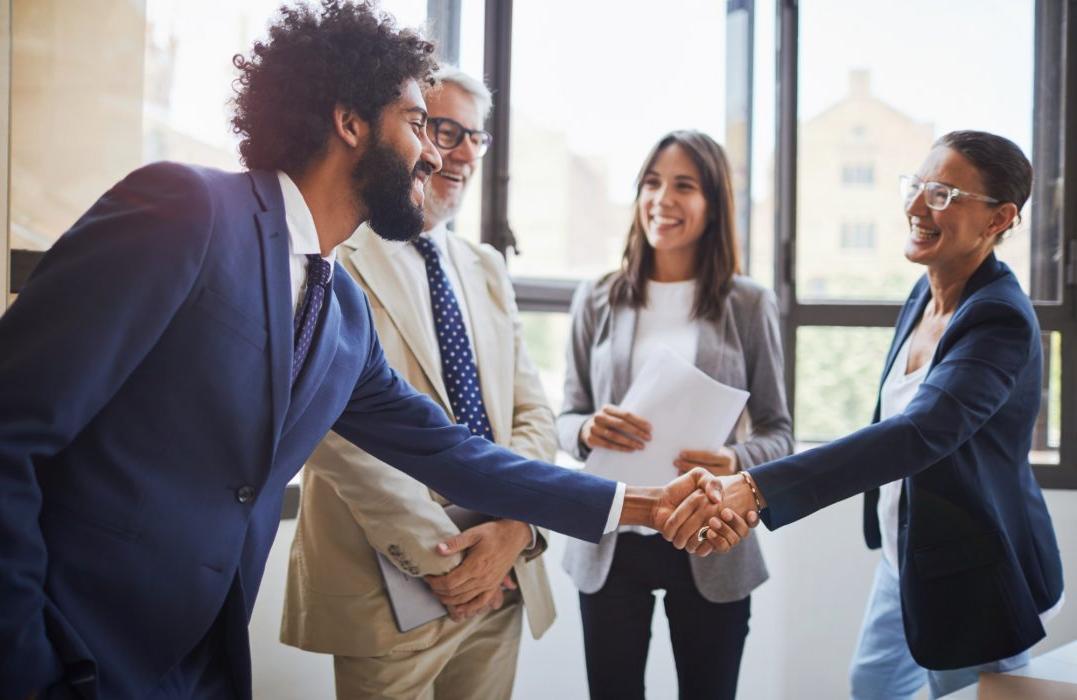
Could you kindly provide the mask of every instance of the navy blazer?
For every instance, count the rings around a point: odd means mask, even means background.
[[[1040,406],[1042,367],[1041,334],[1034,310],[1010,269],[990,254],[968,281],[959,304],[939,342],[922,385],[904,412],[880,423],[877,405],[874,424],[830,444],[750,469],[768,503],[761,519],[772,530],[855,494],[867,492],[863,523],[869,548],[881,546],[876,511],[879,485],[904,479],[899,509],[898,551],[904,628],[913,657],[923,667],[940,670],[976,665],[1018,654],[1046,636],[1038,615],[1059,601],[1063,589],[1062,562],[1049,515],[1028,461],[1033,428]],[[931,296],[926,276],[916,284],[900,315],[883,374],[885,379],[897,352],[921,316]]]
[[[522,520],[597,542],[605,527],[616,485],[605,480],[518,457],[451,424],[440,407],[402,381],[383,359],[366,299],[347,273],[337,266],[319,332],[295,387],[290,386],[293,339],[288,238],[280,187],[273,172],[231,173],[164,163],[137,170],[107,193],[48,252],[25,289],[0,321],[0,697],[22,698],[52,685],[41,697],[142,698],[200,640],[220,614],[228,621],[228,663],[240,697],[251,695],[247,624],[279,520],[284,487],[330,428],[465,507]]]

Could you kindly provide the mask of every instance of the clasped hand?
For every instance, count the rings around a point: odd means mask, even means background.
[[[652,526],[677,548],[701,556],[706,556],[715,551],[726,553],[747,537],[759,521],[753,500],[746,502],[737,476],[719,477],[702,468],[694,468],[663,487],[652,510],[651,517]],[[697,536],[705,525],[708,529],[703,540]]]
[[[525,523],[509,520],[495,520],[472,527],[451,538],[437,547],[438,554],[446,556],[465,551],[464,560],[451,571],[441,576],[428,576],[424,578],[454,620],[465,619],[489,610],[499,609],[503,604],[503,590],[513,590],[517,587],[510,574],[516,559],[531,541],[531,530]]]
[[[742,479],[736,475],[738,467],[736,453],[728,447],[721,447],[717,451],[685,450],[672,464],[682,475],[661,489],[639,491],[645,501],[652,504],[651,511],[645,514],[628,505],[622,513],[622,524],[637,524],[641,518],[643,523],[657,530],[676,547],[704,557],[714,551],[727,552],[740,543],[759,522],[754,499],[745,500]],[[645,418],[608,403],[583,423],[579,437],[581,444],[591,449],[602,448],[623,452],[642,450],[651,439],[652,426]],[[697,537],[705,525],[708,529],[702,541]]]

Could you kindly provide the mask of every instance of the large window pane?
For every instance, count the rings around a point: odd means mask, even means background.
[[[750,267],[746,270],[757,282],[774,289],[774,246],[775,224],[774,190],[775,176],[773,157],[775,146],[775,91],[774,86],[775,64],[775,16],[768,6],[762,5],[755,10],[755,43],[753,81],[752,168],[751,178]]]
[[[484,39],[485,17],[483,0],[461,0],[459,67],[474,77],[484,78]],[[473,172],[459,212],[453,223],[456,234],[478,243],[481,238],[481,215],[483,166],[481,161]]]
[[[825,442],[852,432],[870,423],[875,406],[879,380],[893,333],[891,328],[802,327],[796,330],[796,380],[795,437],[798,442]]]
[[[547,398],[555,413],[559,412],[562,405],[566,352],[571,320],[567,313],[524,312],[521,316],[523,327],[525,344],[532,361],[538,369]]]
[[[217,0],[188,0],[180,4],[169,0],[148,0],[146,23],[145,118],[143,126],[143,162],[165,159],[199,163],[225,168],[239,168],[237,138],[230,129],[231,108],[229,102],[234,95],[232,83],[236,73],[231,60],[236,53],[248,53],[254,41],[262,37],[281,4],[280,0],[245,0],[223,4]],[[426,20],[426,0],[388,0],[380,3],[382,9],[394,16],[400,26],[421,28]]]
[[[1033,463],[1058,465],[1060,457],[1059,451],[1061,439],[1061,385],[1062,381],[1061,360],[1062,339],[1060,332],[1042,333],[1042,344],[1044,355],[1044,374],[1043,395],[1040,414],[1033,435],[1032,453],[1029,458]]]
[[[801,300],[861,299],[901,301],[924,268],[906,262],[901,251],[909,230],[895,184],[900,174],[916,172],[935,138],[954,129],[977,129],[1002,134],[1013,140],[1032,157],[1033,25],[1035,3],[1030,0],[956,0],[944,3],[922,0],[897,3],[874,0],[853,4],[839,0],[809,0],[800,3],[797,243],[796,291]],[[1013,267],[1025,289],[1029,290],[1031,209],[1025,206],[1024,224],[997,251]],[[835,41],[834,26],[851,24],[858,28]],[[1004,51],[984,51],[983,46],[1006,46]],[[912,50],[913,46],[931,46],[929,51]]]
[[[241,168],[229,124],[234,54],[248,52],[254,40],[263,35],[281,0],[246,0],[222,3],[218,0],[102,0],[92,3],[74,3],[63,0],[37,0],[12,4],[11,248],[46,250],[109,186],[143,163],[167,159],[231,169]],[[420,26],[426,19],[426,0],[391,0],[380,4],[405,26]]]
[[[795,434],[798,443],[821,443],[846,435],[869,424],[875,408],[880,380],[893,332],[891,328],[802,327],[797,330],[796,394]],[[1044,354],[1044,381],[1040,414],[1034,429],[1030,460],[1039,464],[1058,464],[1061,422],[1061,342],[1059,333],[1044,333],[1042,337]]]
[[[135,0],[104,0],[94,3],[72,3],[59,0],[12,3],[10,178],[11,249],[45,250],[111,184],[142,162],[140,139],[142,114],[145,7]]]
[[[686,0],[657,7],[647,0],[624,0],[611,15],[610,4],[561,0],[515,3],[513,10],[511,169],[508,216],[522,254],[510,261],[514,275],[591,278],[617,267],[629,225],[636,173],[650,147],[665,132],[680,128],[699,128],[722,142],[724,130],[724,59],[725,3],[708,0]]]

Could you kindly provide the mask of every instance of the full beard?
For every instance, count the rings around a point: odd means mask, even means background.
[[[382,238],[393,241],[404,241],[411,240],[421,233],[424,221],[422,208],[414,204],[411,199],[413,177],[422,170],[431,171],[430,166],[422,160],[418,161],[414,169],[410,171],[401,157],[389,146],[379,140],[370,149],[355,165],[352,176],[358,195],[367,206],[370,226]]]

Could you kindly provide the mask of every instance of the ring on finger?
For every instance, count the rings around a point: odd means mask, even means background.
[[[711,529],[708,525],[704,525],[697,531],[696,536],[696,540],[701,543],[706,541],[707,535]]]

